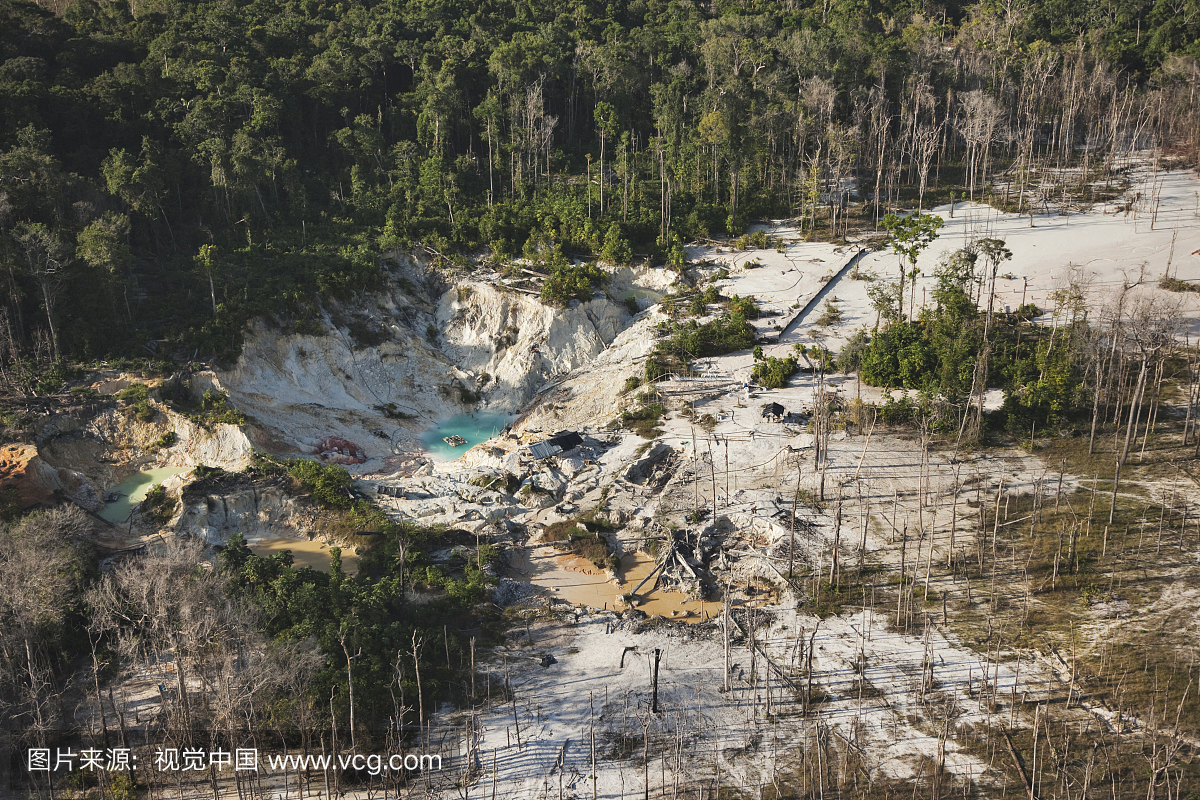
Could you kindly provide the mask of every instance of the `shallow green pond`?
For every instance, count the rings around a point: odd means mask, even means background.
[[[182,467],[161,467],[134,474],[109,491],[119,492],[121,496],[116,500],[105,505],[98,515],[115,524],[127,522],[134,506],[143,500],[151,487],[162,482],[172,475],[188,472],[192,468]]]

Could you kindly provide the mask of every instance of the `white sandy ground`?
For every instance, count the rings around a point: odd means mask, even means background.
[[[805,724],[790,697],[770,724],[762,720],[766,685],[749,683],[749,656],[743,641],[734,643],[735,691],[721,694],[721,643],[714,631],[671,622],[639,634],[603,613],[581,612],[577,625],[569,618],[538,623],[531,648],[518,635],[486,665],[494,681],[507,665],[516,694],[523,747],[516,747],[511,706],[485,709],[476,748],[479,772],[466,792],[445,788],[446,796],[490,796],[494,756],[497,797],[553,797],[563,777],[564,797],[591,796],[589,718],[594,707],[598,742],[641,730],[649,691],[645,654],[665,650],[659,689],[666,711],[651,725],[651,740],[684,737],[683,763],[666,758],[666,786],[706,780],[719,763],[723,781],[758,786],[795,761],[805,725],[826,724],[861,747],[871,768],[901,779],[914,773],[919,756],[936,757],[940,730],[914,699],[925,651],[924,636],[889,633],[884,618],[853,614],[821,622],[813,683],[836,697]],[[538,526],[576,513],[556,510],[559,501],[583,511],[607,499],[607,507],[627,525],[620,546],[629,551],[661,520],[683,528],[683,512],[713,503],[736,527],[732,548],[776,547],[786,538],[797,471],[803,488],[817,492],[809,435],[799,427],[763,421],[760,408],[771,401],[797,412],[812,404],[813,377],[801,373],[788,388],[747,396],[737,391],[698,401],[696,411],[717,418],[711,436],[672,412],[660,438],[678,456],[675,478],[655,497],[624,477],[644,440],[608,429],[608,423],[633,400],[621,390],[627,376],[642,374],[661,314],[645,309],[620,332],[597,324],[608,310],[566,331],[552,316],[538,317],[538,329],[562,341],[542,360],[548,383],[524,382],[517,363],[488,343],[517,305],[509,298],[456,316],[447,292],[444,322],[476,319],[469,331],[449,332],[454,347],[476,348],[477,367],[511,369],[505,391],[542,392],[514,439],[495,440],[455,461],[428,465],[415,474],[375,455],[364,467],[375,481],[429,495],[383,502],[389,513],[481,531],[503,519]],[[1150,293],[1174,247],[1172,275],[1200,280],[1200,221],[1196,208],[1200,184],[1192,174],[1159,174],[1163,192],[1154,231],[1144,210],[1127,215],[1096,210],[1067,217],[1006,215],[969,203],[934,211],[947,219],[940,238],[921,258],[916,301],[928,296],[938,257],[973,236],[1003,238],[1015,256],[1001,267],[996,308],[1017,307],[1028,277],[1027,300],[1044,308],[1071,263],[1079,264],[1097,294],[1119,289],[1124,279],[1136,280],[1143,261]],[[1006,492],[1054,494],[1058,476],[1037,458],[1018,450],[969,456],[932,453],[926,503],[922,503],[919,442],[875,431],[864,454],[864,437],[834,433],[826,476],[826,500],[843,495],[842,553],[847,559],[864,536],[867,559],[896,568],[900,557],[893,540],[905,528],[922,574],[928,559],[945,562],[952,527],[966,547],[973,514],[965,501],[993,496],[1002,479]],[[291,336],[259,366],[244,363],[222,377],[237,403],[250,399],[252,414],[302,450],[326,430],[362,435],[379,420],[370,405],[405,393],[420,416],[431,419],[445,403],[431,379],[449,369],[445,356],[415,341],[410,351],[368,365],[346,345],[315,352],[316,341]],[[758,327],[766,335],[817,294],[859,248],[800,242],[796,230],[776,225],[771,232],[787,241],[786,253],[688,248],[691,258],[731,269],[722,291],[756,296],[769,313]],[[985,672],[997,685],[998,713],[1018,726],[1029,724],[1020,695],[1066,694],[1066,671],[1028,653],[1002,652],[1000,666],[986,667],[969,647],[941,630],[941,608],[930,609],[930,641],[940,703],[957,702],[956,725],[988,723],[976,696]],[[535,464],[535,479],[560,487],[559,500],[509,498],[468,484],[470,477],[517,466],[516,447],[563,428],[580,429],[613,444],[594,464]],[[767,609],[776,619],[759,635],[767,652],[793,677],[800,669],[790,661],[800,626],[811,632],[815,622],[788,602]],[[598,797],[642,796],[644,788],[639,746],[629,758],[600,757],[596,787]],[[867,283],[844,277],[831,286],[845,318],[824,340],[834,350],[854,329],[875,321],[865,294]],[[814,570],[828,567],[833,526],[828,503],[824,514],[798,509],[814,528],[797,543],[800,560]],[[708,359],[701,368],[740,385],[753,366],[749,352]],[[961,777],[987,783],[998,774],[949,743],[946,768]],[[786,564],[760,553],[734,564],[738,576],[772,579]],[[783,356],[795,342],[812,343],[817,307],[766,352]],[[361,388],[294,392],[314,369],[329,388],[349,374],[370,377]],[[856,677],[851,666],[860,650],[866,653],[865,678],[883,697],[843,696]],[[880,394],[841,375],[828,381],[845,397],[877,402]],[[861,269],[894,280],[896,256],[882,251],[864,258]],[[930,587],[959,604],[967,602],[967,586],[935,575]],[[448,711],[434,718],[439,740],[458,735],[465,715]],[[630,289],[665,290],[669,276],[662,270],[628,278]],[[405,451],[410,434],[392,422],[381,455]],[[1200,294],[1169,295],[1184,302],[1192,337],[1200,324]],[[1079,712],[1082,724],[1110,725],[1112,712],[1093,707]],[[663,766],[652,757],[651,791],[664,787]],[[387,374],[400,355],[418,359],[402,374]],[[1148,193],[1146,172],[1137,174],[1129,194]],[[1184,483],[1177,490],[1190,503],[1200,500],[1195,486]],[[1018,710],[1009,708],[1019,658]],[[543,669],[535,657],[550,652],[560,662]],[[1068,496],[1081,482],[1066,474],[1062,490]],[[955,478],[963,488],[951,521]],[[637,646],[619,669],[620,654],[626,646]],[[771,675],[773,697],[781,698],[778,676]],[[512,357],[528,359],[528,346]]]
[[[807,720],[801,714],[800,696],[772,671],[768,688],[762,656],[757,657],[758,676],[750,674],[750,655],[743,637],[731,647],[732,692],[722,692],[724,658],[719,622],[702,629],[671,625],[635,635],[608,614],[593,614],[535,628],[532,645],[499,650],[489,666],[496,681],[508,669],[516,696],[521,745],[517,745],[512,705],[497,706],[481,714],[475,750],[481,772],[469,796],[490,797],[494,763],[498,798],[547,798],[557,793],[560,770],[568,797],[592,796],[591,725],[597,741],[596,796],[605,798],[638,797],[646,791],[639,743],[628,759],[610,755],[623,738],[640,736],[648,723],[651,737],[650,794],[679,782],[684,786],[715,785],[714,767],[720,767],[722,784],[757,788],[796,768],[795,746],[818,721],[878,759],[877,775],[904,779],[917,774],[920,757],[939,758],[939,730],[922,723],[926,710],[917,708],[927,647],[923,636],[888,632],[887,620],[869,611],[821,621],[815,638],[814,695],[824,690],[832,699],[816,707]],[[1026,692],[1045,694],[1048,673],[1032,664],[1010,661],[991,665],[931,625],[928,647],[933,659],[934,687],[929,704],[953,711],[953,724],[961,731],[1006,717],[1016,683],[1018,704]],[[797,640],[802,635],[806,649],[817,619],[785,609],[771,609],[774,620],[755,636],[764,652],[801,687]],[[990,783],[998,776],[982,761],[947,742],[945,767],[957,777]],[[659,679],[660,715],[650,715],[650,666],[655,648],[662,650]],[[986,685],[1001,704],[989,713],[979,694]],[[548,652],[559,662],[545,668],[530,662]],[[859,696],[856,664],[865,655],[862,676],[865,698]],[[684,741],[684,757],[677,761],[671,741]],[[773,697],[772,719],[765,715],[766,692]],[[662,749],[668,747],[664,788]]]
[[[1053,292],[1064,287],[1068,276],[1074,269],[1089,287],[1089,300],[1094,302],[1119,291],[1124,282],[1135,283],[1144,272],[1144,282],[1151,292],[1180,300],[1187,320],[1186,335],[1194,340],[1200,333],[1200,293],[1170,293],[1154,288],[1170,262],[1171,275],[1194,282],[1200,280],[1200,209],[1196,208],[1200,182],[1192,172],[1157,173],[1162,187],[1159,208],[1153,231],[1147,210],[1126,213],[1113,204],[1070,215],[1034,214],[1032,229],[1027,215],[1006,214],[982,204],[958,203],[950,219],[948,204],[931,210],[945,221],[938,238],[917,260],[922,273],[914,293],[918,308],[931,303],[937,264],[943,255],[982,237],[1003,239],[1014,256],[999,267],[996,288],[995,310],[1016,309],[1023,301],[1033,303],[1047,313],[1038,321],[1052,325]],[[812,311],[781,344],[790,348],[792,341],[815,342],[814,333],[825,333],[824,344],[835,352],[856,328],[872,326],[876,319],[865,290],[870,282],[852,280],[847,274],[832,287],[830,295],[839,298],[844,320],[831,331],[819,331],[815,323],[819,310]],[[860,273],[874,273],[880,280],[897,281],[899,266],[898,257],[888,249],[870,254],[860,264]],[[1134,170],[1128,196],[1149,195],[1154,173],[1145,168]],[[906,281],[905,309],[909,309],[909,289]]]
[[[584,615],[571,638],[552,637],[542,646],[535,630],[534,651],[552,653],[561,662],[546,668],[508,653],[526,747],[516,750],[510,708],[485,715],[477,756],[483,771],[475,791],[490,793],[492,756],[496,756],[498,797],[550,797],[558,790],[559,769],[571,797],[591,794],[588,718],[594,707],[599,741],[642,726],[648,700],[647,665],[627,655],[625,670],[616,667],[625,646],[637,646],[642,656],[657,646],[668,652],[659,687],[667,703],[664,738],[683,736],[688,754],[681,765],[667,758],[665,782],[703,780],[718,762],[725,780],[755,786],[769,780],[774,761],[793,764],[803,722],[784,711],[773,724],[752,725],[765,690],[739,681],[731,695],[719,693],[722,657],[719,637],[671,628],[640,634],[613,628],[606,615]],[[1200,279],[1200,226],[1193,209],[1194,176],[1165,174],[1156,230],[1150,232],[1148,220],[1096,212],[1065,217],[1035,215],[1032,229],[1027,216],[1003,215],[985,207],[959,205],[943,229],[941,238],[922,258],[917,304],[932,285],[936,260],[966,236],[1003,238],[1015,256],[999,270],[1018,277],[998,280],[996,308],[1016,307],[1028,276],[1027,300],[1048,309],[1071,264],[1081,265],[1094,293],[1105,293],[1137,279],[1143,261],[1148,289],[1164,271],[1175,231],[1172,275]],[[711,503],[715,482],[718,512],[735,518],[743,532],[765,533],[758,545],[778,540],[790,509],[789,448],[809,451],[812,438],[798,428],[762,421],[761,406],[770,401],[798,411],[812,405],[813,377],[803,374],[784,389],[747,397],[737,392],[698,402],[697,411],[717,418],[712,440],[681,417],[672,414],[660,439],[680,452],[680,479],[651,501],[606,467],[599,483],[608,486],[608,508],[645,518]],[[894,545],[883,553],[893,523],[915,540],[921,572],[933,539],[935,562],[946,558],[954,477],[966,486],[959,499],[955,525],[962,544],[973,513],[965,501],[994,493],[1002,479],[1008,493],[1055,492],[1057,477],[1041,461],[1022,452],[992,453],[951,464],[948,453],[932,454],[929,506],[918,503],[920,448],[916,442],[876,433],[864,455],[863,438],[834,434],[826,485],[827,499],[845,493],[843,548],[855,546],[864,514],[868,558],[899,561]],[[824,621],[818,638],[817,681],[835,695],[855,678],[851,666],[860,646],[867,652],[866,677],[884,696],[867,702],[842,697],[822,709],[819,719],[849,737],[860,721],[858,743],[885,775],[913,776],[918,755],[937,757],[937,737],[927,714],[912,706],[925,650],[922,638],[884,632],[884,622],[854,616]],[[786,254],[769,251],[691,253],[731,269],[724,293],[756,296],[768,312],[786,313],[809,300],[856,251],[819,244],[791,243]],[[977,701],[966,693],[985,673],[979,657],[935,628],[931,648],[936,653],[935,678],[965,711],[956,724],[983,722]],[[542,411],[544,428],[572,420],[575,403],[595,408],[594,394],[619,395],[584,372],[567,378],[552,411]],[[846,319],[825,343],[835,349],[846,333],[873,322],[863,282],[844,277],[832,288]],[[1065,691],[1070,675],[1061,661],[1025,654],[1017,695]],[[642,794],[644,777],[634,760],[598,759],[597,794],[606,797]],[[1006,651],[996,675],[1000,705],[994,713],[1019,726],[1030,723],[1019,696],[1015,712],[1010,705],[1018,654]],[[784,662],[801,624],[811,631],[814,620],[786,608],[773,608],[779,617],[766,651]],[[808,514],[818,526],[800,550],[815,568],[829,555],[830,518]],[[715,376],[746,379],[753,364],[748,353],[708,359],[702,366]],[[986,766],[950,747],[946,767],[957,775],[987,782]],[[837,375],[829,382],[846,397],[878,402],[881,393]],[[813,342],[811,321],[805,320],[766,352],[783,355],[795,341]],[[861,267],[890,279],[895,256],[875,252]],[[1112,725],[1115,716],[1106,708],[1085,706],[1081,724]],[[935,576],[932,587],[962,603],[966,588]],[[1171,295],[1182,300],[1194,327],[1200,297]],[[663,787],[662,763],[650,769],[651,792]],[[804,487],[817,490],[810,462],[800,468]],[[744,645],[734,656],[739,676],[748,666]],[[1065,475],[1063,493],[1074,491],[1080,481]],[[991,408],[1003,399],[993,390],[986,399]],[[762,266],[746,271],[742,265],[753,258]],[[641,363],[625,367],[635,375]]]

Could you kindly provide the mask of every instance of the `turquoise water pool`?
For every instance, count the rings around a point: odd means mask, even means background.
[[[170,476],[190,471],[188,467],[162,467],[134,474],[109,491],[119,492],[121,496],[113,502],[106,504],[99,513],[101,517],[115,524],[123,523],[128,520],[133,507],[144,499],[148,491],[153,485],[161,483]]]
[[[420,440],[427,451],[436,458],[443,460],[452,460],[458,458],[473,446],[487,440],[500,432],[515,417],[497,413],[478,412],[457,415],[441,421],[437,426],[424,432],[419,435]],[[447,436],[457,435],[466,440],[465,444],[453,447],[442,440]]]

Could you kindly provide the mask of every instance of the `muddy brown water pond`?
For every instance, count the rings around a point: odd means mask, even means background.
[[[295,568],[308,566],[316,570],[329,572],[331,560],[328,544],[315,540],[309,541],[283,538],[257,540],[248,543],[249,549],[257,555],[267,558],[285,550],[291,551]],[[341,560],[343,572],[354,575],[358,570],[358,556],[352,548],[342,548]]]
[[[640,551],[623,556],[619,566],[620,584],[607,580],[605,572],[579,556],[561,554],[556,548],[544,546],[520,550],[509,569],[510,577],[545,588],[555,596],[577,605],[620,610],[627,607],[621,597],[636,588],[654,569],[655,559]],[[653,577],[641,590],[634,606],[649,615],[681,620],[691,623],[699,623],[722,611],[722,603],[696,600],[683,593],[649,589],[654,583]]]

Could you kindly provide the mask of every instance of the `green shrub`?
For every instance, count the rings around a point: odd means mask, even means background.
[[[623,236],[620,225],[615,222],[610,224],[606,233],[604,245],[601,254],[602,259],[612,264],[623,265],[630,263],[632,259],[632,250],[628,240]]]
[[[565,306],[572,298],[585,302],[590,300],[596,289],[602,287],[608,279],[608,274],[593,263],[586,263],[573,266],[556,250],[547,265],[551,270],[542,287],[541,300],[548,305]]]
[[[192,471],[192,475],[198,480],[204,480],[219,477],[225,475],[225,470],[220,467],[212,467],[202,464],[196,466]]]
[[[1200,284],[1163,275],[1158,282],[1158,287],[1165,290],[1176,292],[1200,292]]]
[[[500,553],[499,548],[489,543],[484,543],[479,546],[477,554],[477,561],[480,568],[493,564],[500,558]]]
[[[19,518],[21,511],[21,500],[18,491],[15,486],[9,485],[0,488],[0,521],[9,522]]]
[[[623,427],[633,431],[644,438],[654,438],[659,433],[656,429],[659,422],[666,412],[661,403],[653,402],[622,413],[621,420]]]
[[[554,542],[569,541],[573,535],[580,533],[586,533],[586,529],[576,519],[569,519],[549,524],[544,530],[542,538],[544,542]]]
[[[610,556],[610,552],[606,540],[595,534],[587,533],[573,538],[568,549],[573,553],[587,559],[600,568],[604,568]]]
[[[147,386],[139,383],[130,385],[117,394],[118,399],[129,404],[125,414],[132,414],[139,420],[145,422],[151,421],[155,417],[156,413],[149,403],[149,390]]]
[[[657,346],[659,353],[676,356],[683,365],[691,359],[714,356],[751,348],[755,340],[754,330],[741,314],[733,313],[700,325],[694,320],[672,326],[669,337]],[[652,380],[647,362],[647,378]]]
[[[245,415],[230,406],[226,395],[213,389],[207,389],[202,396],[200,413],[189,415],[189,419],[195,423],[206,427],[212,424],[220,424],[243,425],[246,420]]]
[[[848,374],[860,369],[864,353],[870,341],[870,337],[866,330],[858,330],[853,334],[839,353],[836,360],[836,366],[839,371]]]
[[[175,445],[178,439],[177,434],[172,430],[164,433],[154,442],[153,447],[158,448],[169,448]]]
[[[917,407],[907,395],[896,399],[889,393],[884,394],[885,403],[880,410],[880,417],[885,424],[896,425],[910,422],[913,418]]]
[[[57,362],[50,365],[36,380],[38,393],[43,395],[56,394],[61,391],[65,385],[69,370],[63,365]]]
[[[169,520],[174,513],[177,504],[175,500],[169,496],[161,483],[150,488],[139,507],[142,516],[156,522],[164,523]]]
[[[914,389],[924,388],[937,378],[937,354],[918,322],[896,322],[873,336],[862,353],[861,374],[863,381],[872,386],[899,387]]]
[[[760,313],[755,300],[752,296],[742,298],[735,294],[730,300],[729,307],[730,313],[734,316],[739,316],[746,320],[758,319]]]
[[[311,494],[320,507],[344,510],[349,509],[353,503],[350,494],[352,479],[347,470],[339,465],[323,465],[310,459],[296,459],[289,465],[288,474]]]
[[[144,384],[136,383],[130,385],[119,392],[117,396],[119,400],[126,402],[133,403],[148,400],[149,388]]]
[[[757,362],[752,369],[752,378],[758,384],[766,388],[781,388],[786,385],[789,379],[798,371],[799,365],[795,358],[789,356],[785,358],[777,358],[772,356]]]

